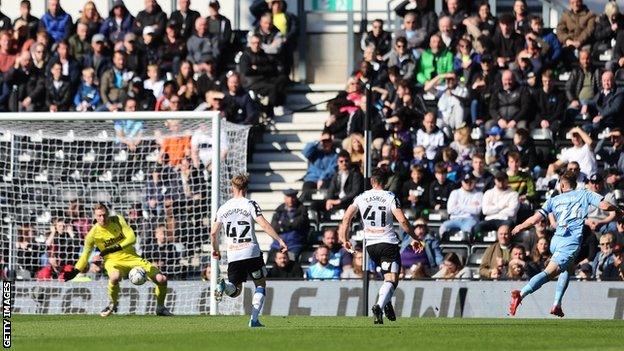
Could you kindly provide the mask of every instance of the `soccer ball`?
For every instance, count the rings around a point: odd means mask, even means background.
[[[135,285],[141,285],[145,283],[147,279],[146,271],[141,267],[133,267],[129,273],[128,277],[131,283]]]

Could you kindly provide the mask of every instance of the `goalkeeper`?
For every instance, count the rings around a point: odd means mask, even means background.
[[[79,272],[86,272],[88,265],[88,259],[94,246],[100,250],[100,254],[104,260],[104,267],[109,277],[108,288],[110,303],[100,313],[101,317],[106,317],[117,311],[120,290],[119,283],[122,278],[127,276],[130,270],[137,266],[142,267],[146,272],[149,279],[156,284],[155,293],[157,300],[156,314],[160,316],[171,316],[172,314],[164,305],[167,289],[167,278],[154,266],[135,252],[134,245],[137,237],[121,215],[109,216],[108,208],[103,204],[99,203],[94,208],[95,223],[85,238],[85,247],[75,267],[72,271],[65,274],[65,281],[73,279]]]

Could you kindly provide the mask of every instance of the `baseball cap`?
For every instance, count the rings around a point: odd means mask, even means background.
[[[152,36],[155,32],[153,26],[148,26],[144,27],[142,34],[145,35],[152,34]]]
[[[603,174],[597,173],[593,173],[589,178],[589,182],[594,183],[599,183],[603,181],[604,179],[602,175]]]
[[[504,135],[504,131],[501,127],[494,125],[496,126],[493,126],[488,130],[486,134],[489,136],[502,136]]]
[[[102,34],[99,33],[92,36],[91,43],[94,44],[98,42],[104,42],[105,40],[105,36]]]
[[[466,182],[470,182],[475,180],[476,179],[472,172],[468,172],[462,176],[462,181]]]
[[[129,32],[130,33],[126,33],[124,37],[124,41],[136,41],[136,34]]]
[[[286,196],[297,196],[298,192],[297,190],[290,188],[285,190],[284,189],[283,194]]]

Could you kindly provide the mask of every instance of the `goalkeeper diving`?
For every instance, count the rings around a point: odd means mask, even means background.
[[[88,268],[88,260],[94,247],[98,248],[104,261],[104,267],[108,275],[108,293],[110,301],[100,314],[103,318],[117,312],[120,288],[119,283],[122,278],[126,278],[131,269],[138,266],[145,270],[148,278],[156,285],[155,292],[157,302],[156,315],[163,316],[172,316],[171,312],[164,306],[167,290],[167,277],[161,273],[159,269],[138,255],[134,248],[136,237],[134,232],[121,215],[110,216],[107,206],[100,203],[94,206],[94,225],[85,238],[84,249],[73,270],[65,274],[65,281],[73,279],[78,273],[86,272]]]

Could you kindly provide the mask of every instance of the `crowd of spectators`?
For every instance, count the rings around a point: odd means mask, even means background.
[[[580,186],[599,193],[612,203],[622,202],[623,136],[624,91],[620,87],[623,76],[624,17],[615,1],[606,2],[604,14],[594,14],[579,0],[572,0],[555,28],[545,28],[540,14],[529,14],[525,0],[514,1],[513,12],[493,16],[488,1],[444,0],[442,13],[434,13],[432,0],[405,0],[395,8],[403,23],[391,33],[382,19],[374,20],[360,41],[363,59],[350,74],[345,90],[328,103],[329,113],[318,141],[307,144],[302,152],[309,162],[301,197],[312,223],[324,228],[341,219],[345,207],[366,187],[362,177],[364,120],[368,113],[371,131],[372,166],[389,170],[390,176],[386,189],[396,194],[409,218],[428,230],[422,235],[427,244],[425,252],[415,255],[406,244],[402,248],[402,276],[408,278],[432,277],[437,278],[525,279],[539,272],[550,258],[549,243],[555,223],[549,220],[516,237],[509,236],[512,228],[532,214],[549,197],[558,194],[558,176],[563,169],[577,171]],[[595,207],[586,221],[582,248],[577,258],[577,277],[584,279],[622,280],[617,268],[621,262],[624,224]],[[307,278],[334,279],[344,270],[327,259],[329,249],[323,244],[317,248]]]

